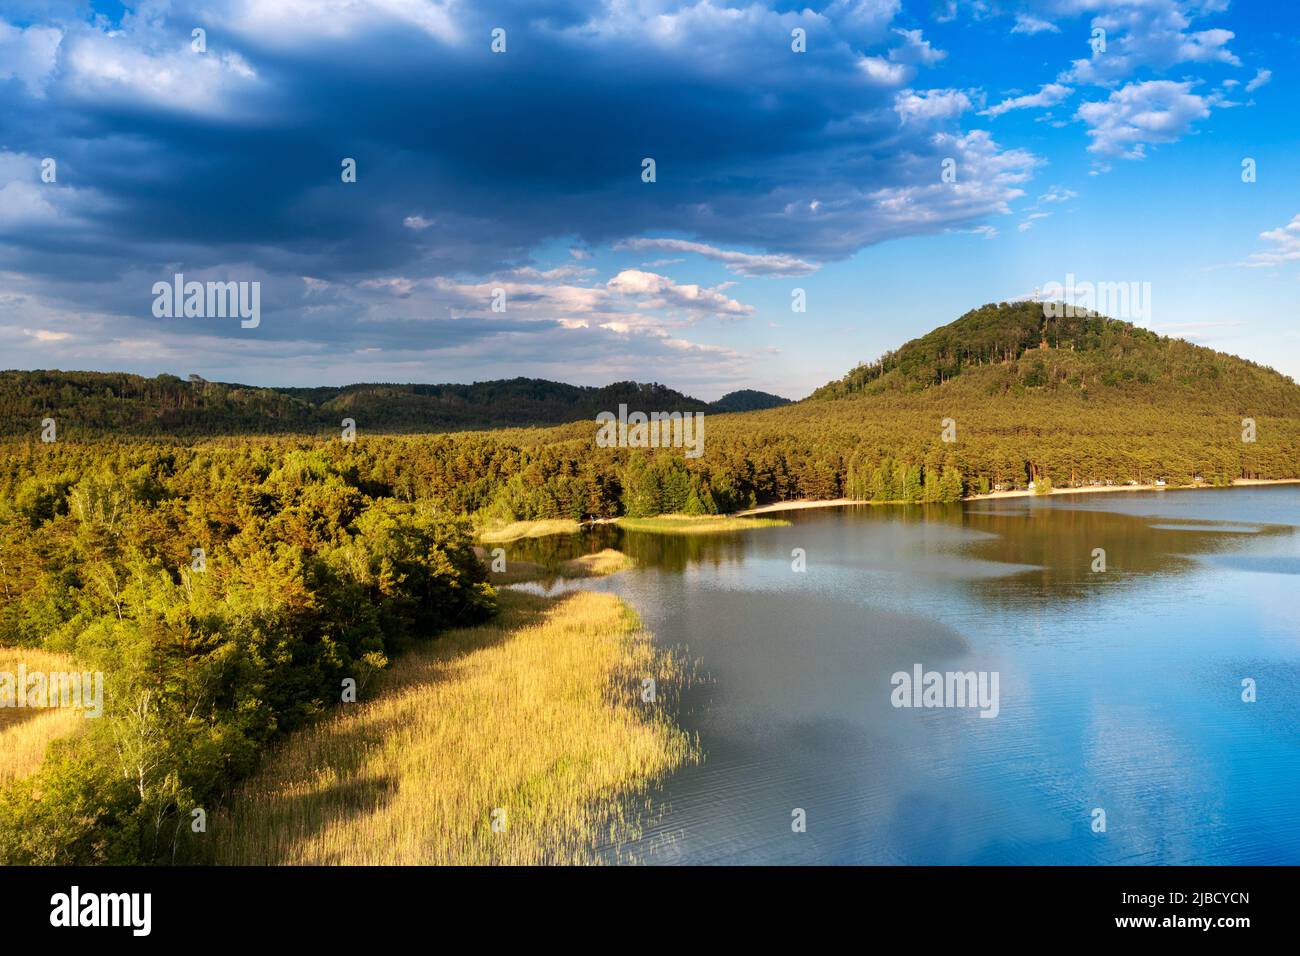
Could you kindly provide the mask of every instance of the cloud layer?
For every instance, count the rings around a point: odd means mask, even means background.
[[[990,220],[1017,212],[1023,231],[1046,214],[1018,207],[1043,158],[997,126],[1068,102],[1099,163],[1179,141],[1224,100],[1193,78],[1148,75],[1173,68],[1241,69],[1233,32],[1205,21],[1218,12],[1215,0],[1063,0],[941,5],[933,18],[893,0],[832,0],[812,6],[715,0],[499,0],[487,4],[456,0],[178,0],[146,3],[115,17],[56,3],[49,12],[13,10],[0,21],[0,339],[29,365],[243,369],[272,381],[292,363],[303,377],[490,377],[498,373],[644,377],[657,362],[670,363],[680,381],[744,384],[749,352],[716,344],[716,332],[752,320],[763,285],[808,276],[877,243],[955,231],[997,236]],[[1107,31],[1107,51],[1060,64],[1056,77],[998,94],[964,81],[957,55],[933,40],[931,26],[965,17],[1002,20],[1013,43],[1036,44],[1082,24]],[[232,323],[160,321],[150,314],[152,284],[179,271],[196,280],[261,281],[264,318],[253,336]],[[1268,68],[1240,76],[1248,93],[1270,81]]]

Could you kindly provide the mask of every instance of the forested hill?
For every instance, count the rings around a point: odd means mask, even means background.
[[[621,381],[599,389],[525,378],[462,384],[357,384],[339,387],[264,388],[163,375],[149,378],[123,373],[40,371],[0,371],[0,435],[36,435],[42,418],[55,418],[61,436],[199,436],[332,433],[348,417],[365,433],[447,432],[557,425],[585,421],[625,403],[631,410],[741,412],[754,428],[767,421],[803,431],[809,418],[860,421],[867,409],[884,424],[898,419],[902,409],[938,404],[945,417],[990,420],[1035,408],[1032,421],[1062,420],[1061,425],[1083,438],[1076,402],[1133,425],[1137,417],[1162,409],[1226,420],[1265,415],[1300,420],[1300,387],[1289,378],[1255,363],[1097,315],[1045,319],[1041,302],[987,304],[856,369],[799,403],[754,390],[736,391],[708,404],[661,385]]]
[[[728,393],[709,405],[709,409],[715,413],[753,411],[777,407],[790,404],[790,400],[769,393],[748,389]]]
[[[1234,413],[1239,407],[1275,414],[1300,414],[1300,388],[1289,378],[1256,363],[1156,333],[1129,323],[1094,314],[1071,317],[1045,317],[1043,302],[987,304],[858,368],[813,393],[815,399],[921,391],[962,379],[956,391],[989,396],[1009,393],[1067,391],[1098,396],[1116,391],[1159,404],[1178,394],[1191,394],[1200,403],[1208,398]]]
[[[352,418],[360,428],[375,432],[454,431],[557,424],[594,418],[601,411],[617,411],[620,402],[635,410],[672,411],[726,411],[774,407],[788,400],[758,392],[734,392],[711,405],[661,385],[621,382],[598,388],[524,378],[463,384],[358,384],[339,387],[297,388],[264,388],[163,375],[149,378],[123,373],[43,371],[0,371],[0,434],[33,434],[42,419],[51,416],[63,427],[89,433],[136,435],[226,435],[283,433],[318,433],[323,429],[338,429],[343,418]]]
[[[370,427],[387,431],[474,429],[551,424],[593,419],[601,411],[617,411],[620,402],[630,407],[682,411],[708,411],[708,404],[656,383],[617,382],[599,389],[523,377],[466,384],[422,385],[358,384],[340,387],[276,388],[278,393],[309,403],[331,425],[343,417],[373,423]]]

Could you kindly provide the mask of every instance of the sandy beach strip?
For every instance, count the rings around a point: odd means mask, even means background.
[[[858,499],[841,498],[830,500],[797,500],[778,502],[739,512],[734,516],[743,517],[782,511],[874,504],[917,504],[921,502],[874,502]],[[1109,485],[1068,488],[1053,488],[1048,494],[1055,496],[1077,494],[1183,490],[1206,489],[1216,487],[1209,484],[1170,486],[1159,486],[1152,484],[1135,485]],[[1046,497],[1026,489],[967,495],[962,501],[972,501],[1028,497]],[[1284,479],[1238,479],[1229,487],[1300,484],[1300,478]]]

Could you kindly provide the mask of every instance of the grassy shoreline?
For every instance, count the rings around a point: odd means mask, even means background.
[[[759,519],[746,516],[777,508],[769,507],[733,515],[713,514],[700,515],[664,514],[652,517],[635,518],[625,517],[591,519],[582,523],[566,519],[547,519],[535,521],[517,521],[500,528],[479,532],[478,539],[481,544],[501,544],[523,539],[553,535],[578,533],[585,527],[606,524],[615,524],[625,530],[671,534],[718,533],[786,525],[786,521],[779,519]],[[846,499],[836,503],[853,503]]]
[[[486,549],[480,546],[475,548],[475,553],[488,569],[489,581],[495,586],[541,581],[554,578],[573,579],[603,577],[632,568],[636,563],[634,559],[620,551],[610,548],[564,561],[553,569],[535,562],[519,559],[508,560],[504,571],[492,571],[493,561]]]
[[[624,530],[665,534],[701,534],[733,532],[765,527],[785,526],[790,523],[782,519],[753,518],[736,515],[712,515],[698,516],[676,515],[662,515],[652,518],[618,518],[615,523]]]
[[[564,562],[560,565],[559,576],[568,579],[603,577],[629,569],[637,563],[631,557],[615,549],[607,548],[599,552],[578,557]]]
[[[480,531],[478,535],[479,542],[493,544],[505,543],[526,538],[540,537],[556,534],[572,534],[581,531],[580,523],[571,519],[545,519],[534,521],[516,521],[502,527]]]
[[[399,659],[383,677],[374,697],[297,732],[278,745],[259,772],[239,788],[212,828],[218,862],[226,864],[565,864],[598,862],[598,847],[636,835],[635,808],[658,779],[697,756],[696,746],[669,717],[672,690],[685,676],[681,663],[653,647],[631,608],[613,595],[579,591],[550,601],[514,592],[501,592],[501,617],[489,624],[450,632]],[[652,676],[659,687],[656,704],[641,701],[641,680]],[[493,817],[505,820],[504,832],[493,831]]]

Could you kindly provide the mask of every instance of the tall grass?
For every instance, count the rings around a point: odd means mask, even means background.
[[[627,570],[635,565],[634,559],[618,550],[607,548],[598,552],[581,556],[561,563],[559,573],[561,577],[572,578],[601,577]]]
[[[0,707],[0,787],[33,774],[41,767],[48,745],[54,740],[71,736],[85,725],[84,711],[70,708],[28,708]],[[28,672],[68,672],[78,670],[70,657],[37,649],[0,647],[0,671],[16,674],[20,663],[25,663]]]
[[[675,515],[662,515],[655,517],[639,518],[619,517],[616,523],[626,530],[671,534],[702,534],[738,531],[764,527],[787,526],[791,523],[783,519],[707,515],[701,516]]]
[[[341,714],[289,736],[209,827],[218,862],[230,864],[535,864],[596,862],[598,847],[634,835],[638,811],[654,781],[697,755],[696,747],[668,716],[671,689],[684,677],[680,663],[654,649],[631,609],[613,595],[577,592],[550,601],[519,593],[501,592],[502,614],[492,624],[450,632],[399,659],[368,703],[345,705]],[[658,704],[641,702],[641,681],[648,676],[658,681]],[[505,831],[496,833],[490,824],[495,810],[504,811]]]
[[[581,530],[580,523],[571,519],[546,519],[534,521],[516,521],[500,527],[480,532],[479,539],[485,543],[500,543],[527,538],[538,537],[556,534],[574,534]]]
[[[489,580],[495,586],[560,578],[586,578],[607,576],[633,567],[636,563],[631,557],[617,550],[608,548],[561,562],[553,568],[537,563],[514,558],[508,562],[504,571],[491,570],[493,562],[485,548],[476,545],[475,553],[488,568]]]

